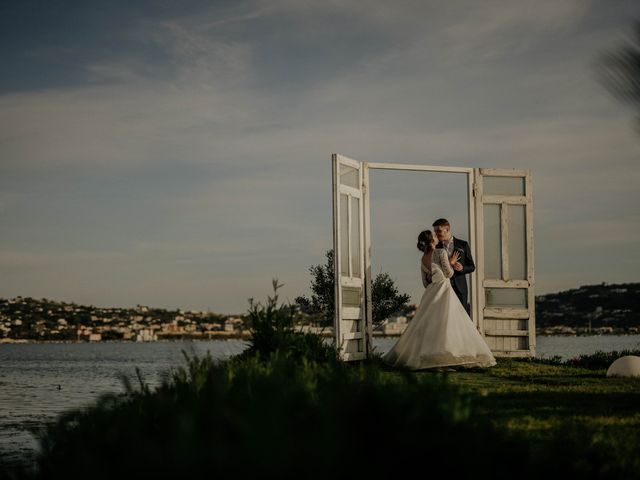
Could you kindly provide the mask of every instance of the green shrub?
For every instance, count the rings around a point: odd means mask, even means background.
[[[518,359],[519,362],[527,362],[539,364],[555,365],[559,366],[561,365],[577,367],[592,370],[606,370],[616,360],[621,357],[631,355],[640,356],[640,350],[628,350],[604,352],[605,351],[597,351],[591,354],[586,354],[580,355],[564,360],[559,356],[555,356],[547,358],[526,358]]]
[[[640,350],[627,350],[606,352],[602,351],[598,351],[592,354],[580,355],[570,359],[565,362],[567,365],[580,367],[593,370],[607,369],[614,361],[621,357],[631,355],[640,356]]]
[[[337,350],[320,336],[315,334],[296,331],[294,324],[294,307],[290,305],[278,305],[278,295],[277,291],[281,286],[275,278],[273,282],[274,295],[268,298],[266,304],[256,303],[251,298],[248,316],[252,326],[250,330],[251,334],[248,347],[239,357],[244,358],[257,356],[263,359],[269,358],[273,354],[279,351],[289,352],[293,358],[300,359],[305,358],[323,362],[330,362],[337,361]]]

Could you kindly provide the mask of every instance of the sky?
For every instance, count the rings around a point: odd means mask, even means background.
[[[331,153],[339,153],[364,162],[530,169],[534,184],[534,233],[536,294],[548,293],[594,283],[639,282],[640,254],[640,137],[633,108],[614,99],[597,80],[598,56],[621,46],[632,34],[632,20],[640,18],[640,3],[622,0],[454,1],[173,1],[3,1],[0,5],[0,277],[0,298],[25,296],[100,306],[149,306],[230,313],[245,313],[249,298],[265,301],[277,276],[283,302],[309,292],[309,266],[325,262],[325,252],[332,248]],[[422,289],[415,238],[438,217],[450,218],[454,235],[467,238],[464,182],[452,175],[372,172],[372,259],[374,272],[386,271],[418,303]]]

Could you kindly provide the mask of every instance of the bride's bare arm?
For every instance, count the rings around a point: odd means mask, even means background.
[[[449,262],[446,250],[440,248],[435,250],[434,253],[436,256],[437,263],[439,264],[446,278],[451,278],[454,272]]]

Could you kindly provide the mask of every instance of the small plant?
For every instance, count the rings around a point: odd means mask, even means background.
[[[264,359],[277,352],[287,352],[294,359],[305,358],[323,362],[337,360],[337,353],[334,347],[317,334],[305,333],[295,330],[294,321],[295,315],[293,305],[278,305],[278,289],[284,285],[278,284],[278,280],[274,279],[272,283],[273,289],[273,295],[268,297],[266,304],[254,303],[253,299],[249,300],[250,306],[248,314],[252,327],[250,329],[251,337],[248,342],[249,346],[241,355],[242,357],[257,356]]]

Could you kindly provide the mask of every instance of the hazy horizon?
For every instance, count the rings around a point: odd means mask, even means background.
[[[131,309],[135,309],[138,307],[146,307],[154,309],[160,309],[169,311],[178,310],[185,312],[206,312],[214,314],[227,315],[245,315],[247,310],[239,312],[228,312],[216,311],[208,309],[201,310],[182,308],[178,306],[171,308],[159,307],[152,305],[147,305],[141,304],[121,306],[117,305],[105,305],[85,304],[76,302],[66,301],[63,299],[56,299],[44,297],[39,298],[22,295],[10,298],[6,298],[0,297],[0,300],[14,300],[19,297],[23,299],[31,298],[38,301],[46,300],[51,302],[65,304],[74,304],[81,306],[85,306],[97,308],[110,308]],[[604,284],[613,287],[630,284],[636,284],[640,282],[631,282],[615,283],[601,282],[594,284],[587,284],[579,285],[575,287],[555,292],[549,292],[542,294],[537,293],[536,296],[550,295],[571,290],[577,290],[584,287],[597,286]],[[416,303],[410,303],[411,305],[415,306],[419,305]],[[255,299],[254,300],[259,301],[259,299]]]

